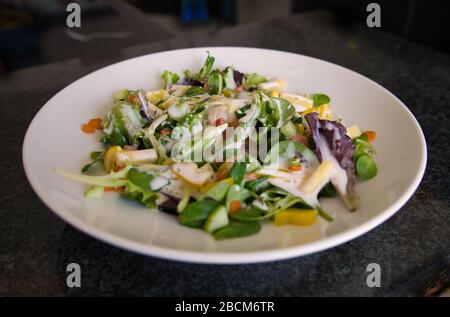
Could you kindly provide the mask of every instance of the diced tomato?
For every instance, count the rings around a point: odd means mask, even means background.
[[[223,124],[224,122],[225,124],[225,120],[222,118],[218,118],[217,120],[216,118],[215,124],[214,122],[215,126],[219,126]]]
[[[105,187],[104,190],[106,192],[123,192],[125,188],[126,187],[121,186],[123,187]]]
[[[95,132],[95,128],[92,126],[88,124],[83,124],[81,128],[83,132],[90,134]]]
[[[241,93],[244,89],[242,85],[236,88],[236,92],[240,93],[240,91]]]
[[[230,202],[229,213],[232,214],[236,213],[241,209],[241,205],[240,201],[236,200],[233,200]]]
[[[208,89],[209,86],[207,81],[204,85],[204,89]]]
[[[99,118],[92,118],[94,119],[89,120],[88,125],[92,126],[95,129],[101,129],[102,127],[102,120]]]
[[[302,166],[300,165],[291,165],[287,168],[291,171],[300,171],[302,168]]]
[[[376,132],[374,131],[366,131],[362,133],[362,134],[366,135],[369,142],[373,142],[376,138]]]

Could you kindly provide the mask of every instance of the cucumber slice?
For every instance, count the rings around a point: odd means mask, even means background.
[[[200,199],[210,198],[218,202],[222,202],[226,195],[230,185],[225,181],[221,181],[221,182],[215,184],[204,194],[198,199],[202,200]]]
[[[204,230],[209,233],[211,233],[219,229],[228,225],[229,221],[228,217],[228,213],[225,207],[220,205],[214,209],[208,217],[206,221],[204,226]]]
[[[287,138],[291,137],[295,135],[297,130],[295,124],[290,121],[288,121],[281,129],[281,133],[285,135]]]

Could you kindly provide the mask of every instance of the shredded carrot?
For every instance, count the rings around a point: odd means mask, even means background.
[[[302,168],[302,166],[300,165],[291,165],[287,168],[291,171],[300,171]]]
[[[362,133],[367,136],[369,142],[373,142],[376,138],[376,132],[374,131],[366,131]]]
[[[209,86],[207,81],[204,85],[204,89],[208,89],[208,85]]]
[[[104,190],[106,192],[123,192],[125,188],[126,187],[121,186],[123,187],[105,187]]]
[[[243,91],[243,89],[244,89],[242,85],[236,88],[236,92],[238,92],[238,93]]]
[[[88,124],[83,124],[81,128],[83,132],[87,133],[91,134],[89,133],[93,133],[95,132],[95,128]]]
[[[89,120],[88,125],[92,126],[95,129],[101,129],[102,127],[102,120],[99,118],[94,118]]]
[[[229,212],[231,214],[233,214],[237,212],[241,209],[241,206],[240,201],[236,200],[232,200],[230,203]]]

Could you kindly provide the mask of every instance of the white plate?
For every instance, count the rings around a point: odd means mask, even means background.
[[[269,261],[299,256],[333,247],[362,235],[388,219],[406,203],[420,183],[426,164],[426,143],[419,124],[404,104],[384,88],[363,76],[342,67],[310,57],[279,51],[249,48],[212,47],[169,51],[140,57],[109,66],[84,77],[65,88],[45,104],[29,126],[23,145],[23,162],[28,179],[38,196],[60,217],[83,232],[114,245],[143,254],[181,261],[211,263],[243,263]],[[135,89],[155,89],[161,87],[160,75],[166,68],[179,73],[188,68],[197,70],[205,59],[207,49],[216,57],[217,66],[234,65],[236,69],[245,72],[257,72],[271,78],[279,78],[287,80],[289,91],[303,93],[323,92],[332,98],[332,106],[345,120],[348,125],[358,124],[361,129],[377,131],[377,139],[374,143],[378,153],[376,159],[379,171],[376,178],[367,182],[357,184],[356,189],[360,197],[360,208],[354,213],[348,212],[339,198],[323,200],[324,209],[334,213],[336,220],[330,225],[324,227],[322,222],[310,227],[276,227],[270,223],[265,224],[259,234],[245,238],[217,241],[204,232],[179,225],[175,217],[164,213],[153,213],[138,205],[126,201],[111,192],[102,200],[86,200],[83,196],[85,185],[64,178],[51,171],[56,167],[77,173],[88,158],[89,153],[100,148],[97,135],[86,135],[80,131],[80,125],[93,117],[102,117],[111,105],[111,97],[114,92],[124,88]]]

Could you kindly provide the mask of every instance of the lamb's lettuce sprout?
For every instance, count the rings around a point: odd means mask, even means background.
[[[93,176],[72,174],[60,169],[55,170],[57,173],[65,177],[90,185],[100,187],[113,187],[115,188],[124,187],[122,194],[123,197],[137,202],[149,208],[156,208],[156,200],[159,196],[158,192],[151,189],[150,185],[155,176],[154,172],[149,171],[143,172],[136,169],[129,165],[117,172],[112,172],[106,175],[100,176]]]
[[[55,172],[63,176],[71,179],[77,181],[87,184],[95,186],[112,187],[119,187],[127,185],[127,181],[125,178],[128,172],[131,168],[131,166],[128,166],[117,172],[112,172],[108,175],[98,176],[82,175],[74,174],[67,172],[61,169],[55,169]]]
[[[324,94],[314,94],[312,95],[313,105],[315,107],[317,107],[323,104],[327,104],[330,103],[330,97]]]
[[[246,163],[244,162],[235,162],[233,166],[230,171],[230,176],[233,180],[234,184],[237,184],[242,186],[244,179],[246,171]]]
[[[163,145],[162,146],[156,138],[155,134],[157,127],[161,124],[168,118],[168,114],[164,114],[153,121],[153,122],[147,130],[146,134],[152,145],[155,150],[157,151],[158,155],[158,163],[162,163],[166,161],[168,158],[166,154],[166,150]]]
[[[253,192],[258,192],[264,188],[267,187],[267,181],[269,178],[269,176],[268,175],[264,175],[254,180],[246,182],[245,185],[246,188]]]
[[[226,68],[223,73],[223,77],[225,85],[225,88],[229,90],[233,90],[237,88],[237,86],[234,77],[234,71],[233,67],[230,66]]]
[[[296,114],[295,107],[288,101],[286,99],[270,97],[263,92],[259,91],[253,97],[253,102],[259,107],[259,111],[258,120],[263,126],[268,127],[275,127],[280,128],[286,123],[293,118]]]
[[[123,101],[118,101],[113,107],[106,117],[103,127],[103,133],[102,142],[107,145],[120,145],[118,146],[133,145],[138,146],[141,142],[141,140],[145,135],[143,128],[146,122],[145,121],[140,114],[140,109],[139,105],[133,105]]]
[[[203,153],[206,153],[205,149],[212,147],[215,144],[218,137],[221,136],[228,126],[229,125],[225,123],[217,127],[211,126],[194,134],[188,133],[190,132],[185,133],[179,141],[175,143],[172,149],[172,159],[176,162],[187,161],[191,161],[199,155],[203,157]]]
[[[251,222],[233,222],[219,229],[212,234],[216,240],[221,240],[225,239],[243,237],[253,235],[258,233],[261,229],[261,225],[257,222],[253,221]]]
[[[194,79],[201,82],[206,82],[207,79],[212,69],[215,59],[213,56],[212,57],[208,51],[208,55],[204,63],[204,64],[200,70],[199,73],[194,75],[193,78]]]
[[[98,163],[102,162],[105,151],[95,151],[90,154],[92,161],[84,166],[83,167],[81,171],[83,173],[88,173],[91,169],[93,167]]]
[[[249,90],[255,88],[257,88],[259,84],[260,84],[267,81],[267,80],[264,76],[254,73],[248,73],[250,74],[245,74],[245,81],[243,82],[243,86],[245,90]]]
[[[304,145],[300,143],[288,140],[286,140],[278,143],[273,146],[267,154],[263,161],[264,164],[267,165],[282,164],[282,160],[288,162],[293,159],[297,157],[301,157],[302,161],[305,163],[311,164],[313,166],[318,166],[319,162],[315,154],[308,148]]]
[[[256,103],[252,103],[248,108],[244,114],[243,113],[244,116],[239,119],[240,122],[248,126],[254,126],[256,121],[259,116],[261,109],[260,105]],[[245,110],[240,111],[241,112]]]
[[[269,104],[273,111],[272,110],[272,115],[273,119],[272,122],[276,122],[274,127],[280,128],[288,122],[296,113],[295,108],[290,102],[285,99],[275,98],[271,98],[270,102]]]
[[[188,88],[184,96],[185,97],[191,97],[199,95],[206,94],[207,92],[203,87],[197,86],[193,86],[189,88]]]
[[[175,84],[179,81],[180,78],[178,74],[165,70],[161,76],[162,79],[164,80],[166,89],[168,86]]]
[[[223,87],[223,76],[220,71],[217,69],[213,71],[212,71],[207,80],[208,88],[208,93],[212,94],[213,95],[218,95],[222,93]]]
[[[153,209],[157,207],[156,202],[159,196],[158,192],[151,188],[151,183],[155,176],[152,172],[142,172],[132,167],[128,172],[126,177],[128,181],[122,194],[124,198],[137,202],[147,207]]]

